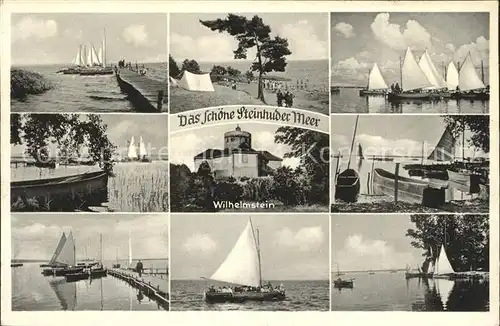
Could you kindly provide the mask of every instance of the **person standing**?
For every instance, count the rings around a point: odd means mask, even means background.
[[[142,264],[141,260],[139,260],[136,266],[136,271],[139,275],[140,278],[142,276],[143,268],[143,262]]]

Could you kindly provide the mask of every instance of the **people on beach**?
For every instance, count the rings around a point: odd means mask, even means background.
[[[141,277],[143,272],[143,263],[139,260],[136,265],[136,271],[139,275],[139,277]]]
[[[278,107],[282,107],[283,105],[283,94],[280,89],[279,91],[278,89],[277,96],[277,103]]]

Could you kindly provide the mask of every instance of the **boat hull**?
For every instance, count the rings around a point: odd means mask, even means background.
[[[449,179],[448,182],[451,187],[467,193],[479,193],[480,191],[481,175],[460,172],[456,172],[449,170],[447,171]]]
[[[350,280],[335,280],[333,281],[334,285],[334,288],[340,289],[343,288],[353,288],[354,286],[354,282]]]
[[[56,211],[72,211],[93,206],[98,206],[107,201],[108,197],[108,192],[107,188],[108,180],[108,174],[104,171],[95,172],[75,175],[65,177],[15,182],[11,182],[11,204],[15,204],[12,210],[14,211],[33,210],[33,204],[26,204],[30,201],[36,200],[37,210]],[[21,200],[26,208],[21,208],[15,203]]]
[[[20,267],[24,265],[21,263],[11,263],[11,267]]]
[[[436,208],[444,204],[445,200],[445,187],[431,187],[428,182],[398,176],[398,200],[405,202],[412,203],[421,204],[428,207]],[[373,190],[376,195],[382,195],[394,197],[396,184],[395,179],[395,175],[385,170],[379,168],[375,168],[373,176]]]
[[[66,282],[74,282],[86,279],[91,279],[95,278],[106,277],[107,276],[107,272],[106,268],[101,270],[94,270],[89,273],[88,271],[83,271],[76,273],[69,273],[65,275],[64,275]]]
[[[114,73],[113,69],[111,68],[106,68],[104,69],[94,69],[82,70],[78,73],[82,76],[87,76],[106,75],[113,75]]]
[[[205,301],[209,303],[239,303],[249,301],[261,301],[259,302],[268,301],[283,301],[286,297],[284,293],[278,291],[262,292],[250,292],[244,291],[246,292],[221,293],[217,292],[205,292]]]
[[[385,96],[387,92],[384,90],[374,90],[362,89],[360,90],[359,91],[359,96]]]
[[[68,274],[76,273],[80,273],[83,272],[83,268],[57,268],[53,269],[52,268],[48,269],[44,269],[41,273],[45,276],[64,276]]]
[[[358,173],[352,169],[347,169],[340,173],[337,177],[335,188],[335,200],[339,199],[346,202],[357,202],[360,190],[360,181]]]
[[[489,93],[482,92],[480,93],[468,93],[456,92],[451,94],[451,97],[455,99],[461,99],[478,100],[482,100],[484,101],[489,100]]]
[[[432,273],[426,274],[428,273],[413,273],[407,272],[405,273],[405,277],[406,279],[415,278],[432,278],[433,276],[433,274]]]
[[[436,99],[440,97],[439,94],[431,93],[406,93],[402,92],[404,93],[397,93],[399,94],[392,93],[388,93],[386,98],[390,101],[407,100],[429,100]]]

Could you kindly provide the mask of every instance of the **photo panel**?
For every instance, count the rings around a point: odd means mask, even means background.
[[[490,138],[489,115],[436,115],[408,116],[394,115],[388,116],[345,115],[332,117],[331,123],[332,177],[332,212],[375,213],[391,212],[396,213],[437,213],[441,212],[460,213],[488,213],[490,194]]]
[[[169,211],[168,142],[168,115],[105,114],[101,115],[87,114],[55,114],[13,113],[11,117],[11,156],[10,165],[11,181],[10,186],[11,212],[77,212],[81,211],[98,212],[165,212]]]
[[[331,226],[331,255],[332,272],[331,307],[333,311],[432,311],[436,312],[471,311],[484,312],[490,310],[490,272],[489,259],[490,239],[489,214],[461,214],[417,214],[412,215],[396,214],[385,215],[349,214],[340,214],[332,215]]]
[[[154,13],[17,13],[12,15],[11,72],[11,112],[122,112],[155,113],[168,112],[167,44],[167,14]]]
[[[323,13],[173,13],[170,16],[170,32],[169,39],[170,113],[177,113],[195,109],[227,105],[263,105],[295,108],[328,115],[329,92],[328,63],[328,14]]]
[[[70,213],[52,214],[12,214],[12,258],[11,262],[12,280],[12,311],[66,311],[97,310],[146,311],[169,310],[170,295],[169,272],[169,220],[167,214],[119,214],[103,216],[94,214],[81,214],[75,215]]]
[[[172,301],[171,310],[176,311],[192,311],[196,310],[213,311],[241,310],[250,311],[329,311],[329,218],[328,214],[303,216],[299,214],[274,215],[254,214],[219,214],[215,215],[197,214],[171,214],[172,232],[171,262],[172,276]]]
[[[489,30],[490,12],[342,12],[331,14],[331,113],[444,113],[489,114],[490,81],[489,70],[490,39]]]

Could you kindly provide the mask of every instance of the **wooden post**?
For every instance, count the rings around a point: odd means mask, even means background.
[[[367,179],[367,193],[370,194],[370,180],[371,174],[369,171]]]
[[[374,168],[375,160],[373,156],[372,158],[372,162],[371,171],[370,175],[371,175],[370,181],[370,185],[371,193],[372,194],[374,193],[373,188],[373,178]]]
[[[399,169],[400,163],[396,163],[395,170],[394,176],[395,174],[394,183],[395,181],[394,188],[394,202],[397,203],[398,201],[398,185]]]
[[[164,91],[163,90],[159,90],[158,92],[157,105],[157,109],[160,113],[162,111],[162,107],[164,95]]]

